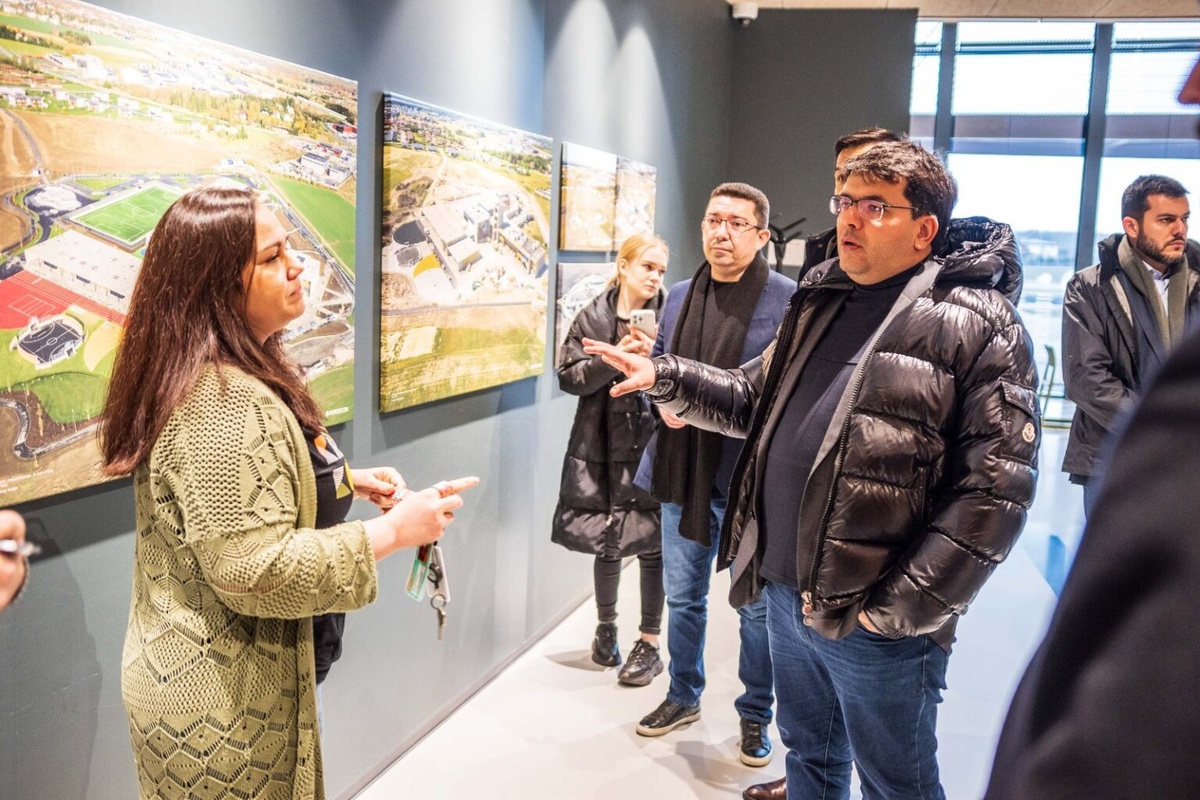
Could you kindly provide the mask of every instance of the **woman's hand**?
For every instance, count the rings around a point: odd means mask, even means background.
[[[393,507],[381,516],[364,523],[371,541],[376,561],[400,549],[431,543],[441,539],[445,529],[454,519],[454,511],[464,504],[458,493],[479,484],[479,479],[473,476],[440,482],[424,490],[406,492]]]
[[[617,397],[632,392],[651,388],[655,382],[655,372],[653,364],[649,358],[624,351],[617,346],[595,340],[583,338],[584,351],[590,355],[599,355],[606,364],[626,375],[628,379],[614,385],[610,390],[610,396]]]
[[[392,467],[383,466],[367,469],[351,469],[355,497],[369,501],[384,511],[391,509],[405,494],[407,489],[405,481],[399,472]]]
[[[630,333],[625,336],[617,343],[616,347],[621,351],[645,357],[650,357],[655,339],[638,328],[631,328]]]
[[[19,553],[0,553],[0,609],[6,607],[24,584],[28,570],[28,560]],[[24,542],[26,526],[23,518],[16,512],[3,509],[0,513],[0,539],[10,539],[20,544]]]
[[[668,427],[674,429],[680,429],[686,427],[688,423],[679,417],[658,406],[657,410],[664,424]]]

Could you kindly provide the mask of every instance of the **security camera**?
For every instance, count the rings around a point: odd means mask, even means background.
[[[738,0],[731,3],[731,10],[732,18],[743,27],[749,25],[751,21],[755,20],[758,15],[758,7],[757,3],[747,0]]]

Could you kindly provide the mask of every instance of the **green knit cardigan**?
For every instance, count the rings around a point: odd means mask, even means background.
[[[378,577],[368,537],[360,521],[315,531],[316,482],[303,433],[295,417],[267,386],[233,367],[209,368],[170,418],[147,460],[134,471],[137,540],[130,614],[122,661],[122,692],[128,714],[142,798],[283,798],[320,800],[325,796],[316,714],[312,615],[355,609],[375,600]]]

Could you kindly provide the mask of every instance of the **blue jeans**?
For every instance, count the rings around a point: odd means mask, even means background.
[[[668,612],[668,645],[670,685],[666,699],[687,706],[698,705],[705,685],[703,655],[706,635],[707,601],[726,503],[723,498],[714,497],[711,502],[710,525],[712,547],[704,547],[683,537],[679,530],[683,508],[666,502],[662,506],[663,565]],[[772,720],[773,682],[765,603],[760,601],[738,610],[740,618],[740,642],[739,675],[745,690],[733,703],[740,718],[766,724]]]
[[[804,624],[800,594],[789,587],[768,583],[763,594],[769,609],[770,640],[778,694],[778,728],[786,748],[787,795],[792,798],[842,800],[849,797],[852,760],[857,767],[865,800],[944,800],[936,758],[936,711],[944,687],[948,653],[927,635],[892,640],[859,627],[843,640],[828,640]]]

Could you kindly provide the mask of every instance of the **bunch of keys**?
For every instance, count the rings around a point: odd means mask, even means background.
[[[406,586],[406,593],[414,600],[421,600],[426,594],[428,583],[428,593],[430,604],[438,614],[438,640],[443,639],[447,616],[446,609],[451,599],[445,569],[442,550],[438,544],[428,544],[420,547],[414,560]]]

